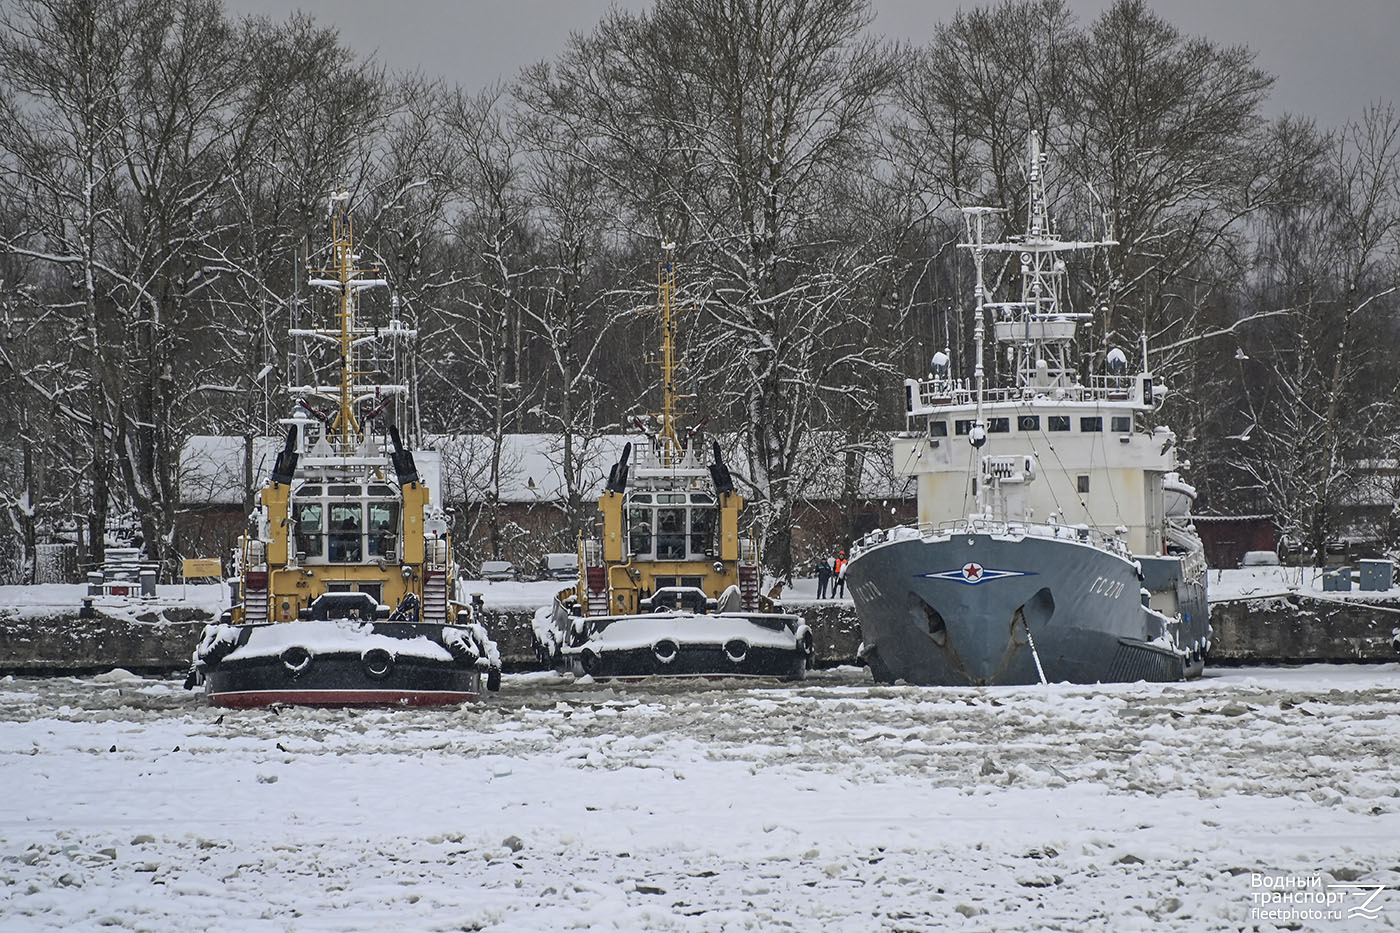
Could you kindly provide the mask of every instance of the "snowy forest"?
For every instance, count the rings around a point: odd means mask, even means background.
[[[464,89],[426,73],[392,73],[314,19],[235,19],[215,0],[7,0],[0,8],[0,366],[4,582],[26,580],[36,543],[60,523],[78,521],[82,562],[98,560],[111,516],[135,513],[151,560],[179,559],[179,452],[190,435],[271,435],[288,405],[285,333],[304,290],[306,256],[324,242],[327,194],[350,190],[365,250],[386,268],[403,317],[421,333],[414,354],[421,433],[559,434],[568,446],[563,526],[578,527],[590,513],[572,451],[652,407],[654,314],[659,243],[673,241],[680,272],[689,419],[746,438],[747,461],[734,465],[763,531],[769,571],[792,573],[791,516],[812,481],[799,454],[820,434],[853,497],[861,460],[903,427],[901,383],[945,346],[970,357],[972,299],[959,204],[1002,206],[1011,227],[1024,223],[1026,138],[1033,129],[1045,140],[1056,224],[1065,237],[1111,236],[1119,243],[1077,274],[1076,309],[1096,311],[1088,350],[1142,352],[1170,390],[1159,416],[1178,433],[1204,511],[1272,513],[1283,533],[1318,550],[1340,534],[1342,509],[1400,450],[1400,120],[1387,100],[1354,114],[1269,114],[1271,82],[1250,50],[1183,33],[1141,0],[1119,0],[1090,22],[1077,19],[1064,0],[1012,0],[965,10],[914,43],[882,39],[865,0],[660,0],[642,13],[615,11],[503,85]]]

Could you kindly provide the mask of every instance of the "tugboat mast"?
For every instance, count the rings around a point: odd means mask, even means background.
[[[335,329],[292,330],[292,336],[311,337],[336,343],[338,351],[338,385],[294,387],[294,392],[306,392],[336,398],[337,411],[327,424],[327,434],[334,434],[342,451],[349,451],[364,440],[364,429],[354,411],[361,392],[370,392],[375,396],[386,393],[407,395],[407,387],[400,385],[359,386],[358,379],[372,374],[358,370],[358,346],[381,335],[380,329],[358,328],[355,322],[360,290],[388,286],[388,280],[378,275],[378,266],[358,267],[354,243],[354,223],[349,211],[350,193],[342,191],[329,198],[331,221],[331,262],[327,268],[312,271],[307,284],[336,290],[338,294]],[[402,329],[396,321],[391,324],[392,336],[413,337],[413,332]]]
[[[658,312],[661,316],[662,338],[662,354],[659,363],[662,375],[662,406],[659,415],[660,427],[656,436],[659,458],[663,467],[669,469],[677,467],[685,454],[675,430],[678,417],[677,402],[680,397],[675,391],[674,382],[676,366],[675,356],[676,312],[673,303],[677,279],[675,265],[671,256],[675,244],[667,242],[661,245],[666,257],[658,264]]]

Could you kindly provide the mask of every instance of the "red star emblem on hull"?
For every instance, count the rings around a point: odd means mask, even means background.
[[[963,576],[966,580],[973,581],[979,579],[982,573],[983,568],[979,565],[973,562],[969,562],[963,566],[962,571]]]

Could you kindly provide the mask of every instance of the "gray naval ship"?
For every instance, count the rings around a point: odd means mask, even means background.
[[[1144,339],[1141,371],[1130,373],[1127,353],[1116,347],[1105,353],[1105,372],[1083,376],[1075,336],[1093,314],[1072,312],[1065,300],[1066,253],[1114,245],[1112,241],[1075,242],[1059,239],[1049,221],[1039,141],[1029,142],[1027,227],[1024,234],[989,243],[984,230],[996,209],[963,208],[975,273],[974,355],[971,378],[958,374],[948,349],[934,355],[929,378],[905,380],[906,431],[892,441],[895,471],[917,480],[918,525],[874,531],[858,542],[845,574],[862,627],[863,657],[877,681],[936,685],[994,685],[1057,682],[1176,681],[1201,674],[1210,638],[1204,554],[1188,515],[1195,491],[1178,476],[1174,435],[1167,426],[1148,426],[1167,391],[1148,370]],[[999,275],[1019,284],[1019,299],[993,300],[983,275],[990,256],[997,258]],[[983,360],[988,327],[1007,366],[1001,385],[986,385]]]

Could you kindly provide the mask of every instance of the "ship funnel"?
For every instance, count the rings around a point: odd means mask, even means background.
[[[734,485],[731,474],[723,461],[722,454],[718,442],[713,442],[714,461],[709,468],[711,476],[717,495],[725,495],[734,491]]]
[[[625,492],[628,475],[628,467],[631,451],[631,442],[624,444],[622,453],[619,459],[610,470],[609,479],[606,487],[608,491],[619,493]]]
[[[400,436],[396,426],[390,424],[388,431],[393,448],[391,455],[391,461],[397,476],[398,482],[402,486],[420,481],[412,453],[403,447]]]
[[[272,482],[276,484],[289,484],[293,478],[297,467],[298,455],[296,451],[297,433],[296,425],[289,428],[284,447],[278,454],[271,475]]]

